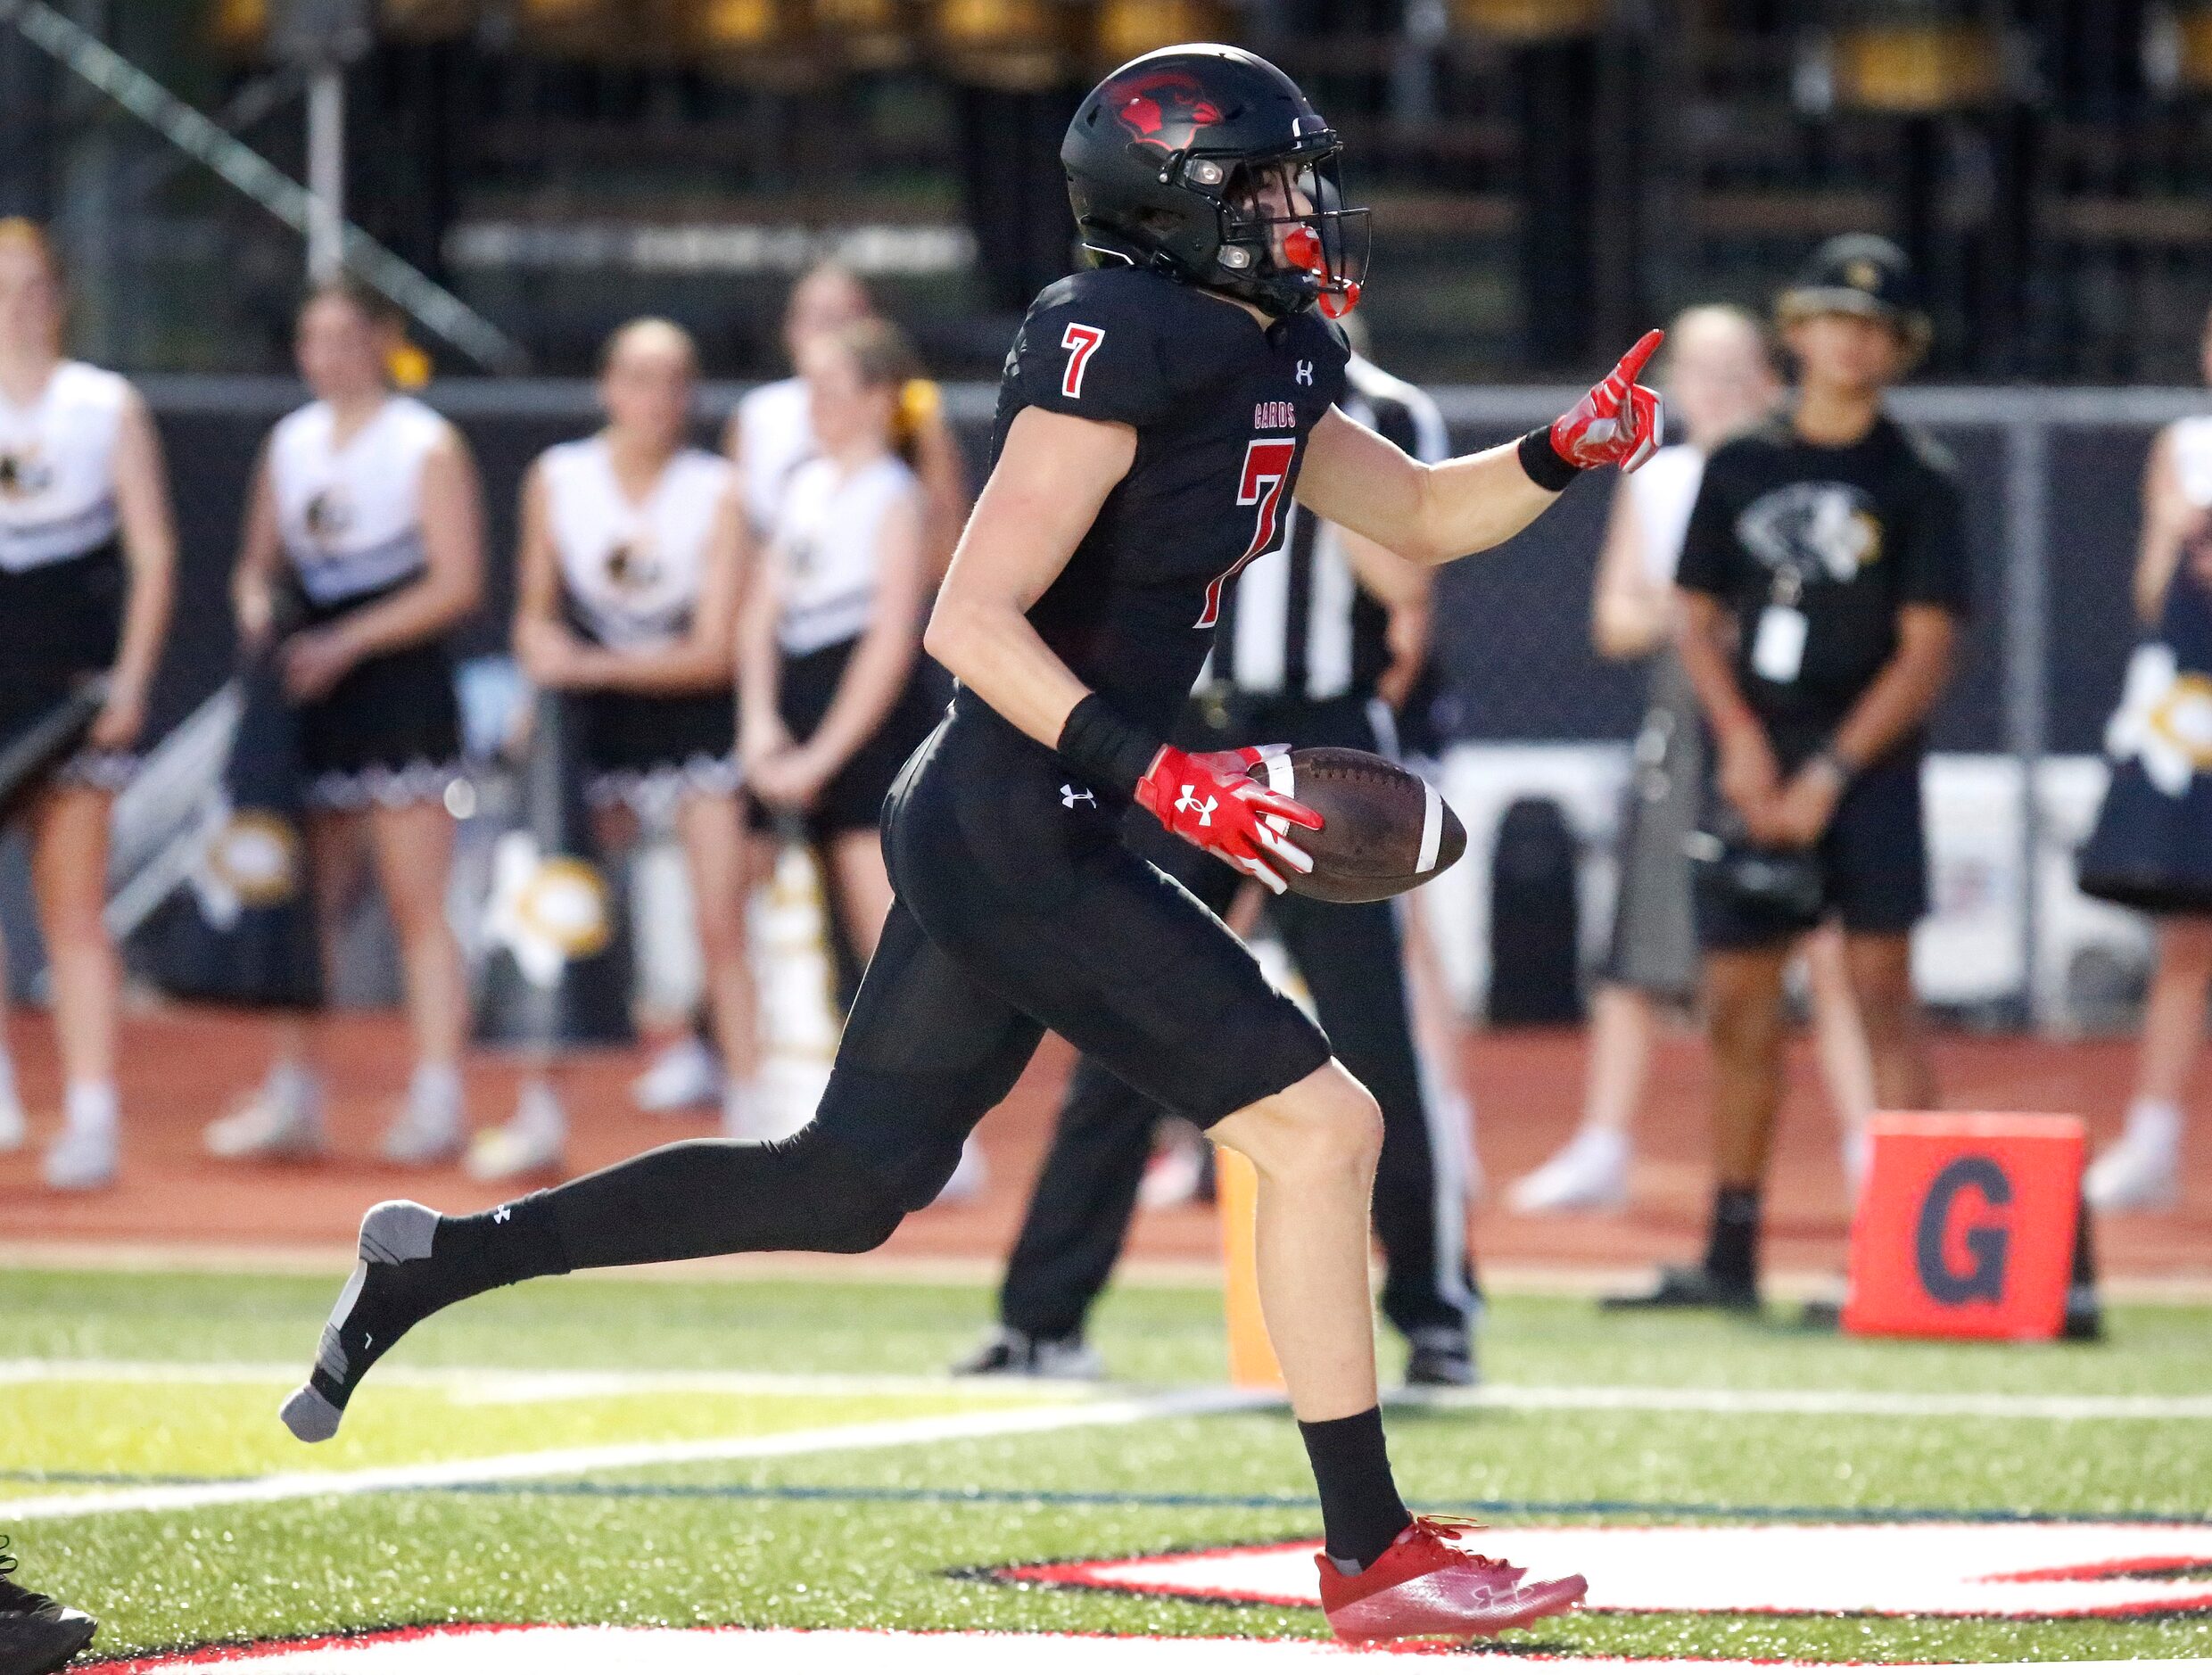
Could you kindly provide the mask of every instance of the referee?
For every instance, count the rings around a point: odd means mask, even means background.
[[[1465,1139],[1444,1132],[1461,1114],[1425,1096],[1413,1036],[1397,903],[1333,905],[1287,895],[1268,899],[1266,912],[1311,993],[1319,1021],[1345,1065],[1376,1096],[1384,1118],[1384,1143],[1374,1186],[1374,1220],[1388,1261],[1382,1311],[1408,1342],[1407,1384],[1467,1385],[1476,1379],[1469,1331],[1478,1303],[1465,1239],[1469,1184]],[[1431,573],[1293,506],[1283,545],[1247,565],[1226,592],[1214,650],[1175,742],[1194,752],[1257,738],[1397,755],[1395,726],[1384,692],[1394,671],[1410,676],[1425,653]],[[1097,1377],[1101,1364],[1084,1341],[1085,1317],[1118,1259],[1162,1110],[1088,1057],[1078,1062],[1000,1294],[1000,1326],[956,1371],[1014,1376]],[[1448,436],[1433,400],[1355,354],[1344,410],[1424,462],[1448,457]],[[1150,820],[1129,823],[1132,845],[1217,912],[1226,915],[1243,879],[1232,868],[1172,838]]]

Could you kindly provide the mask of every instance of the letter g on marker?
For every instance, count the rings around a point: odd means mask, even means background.
[[[1969,1154],[1955,1158],[1936,1175],[1927,1192],[1917,1225],[1916,1257],[1919,1279],[1931,1299],[1941,1304],[1954,1306],[1976,1301],[2002,1302],[2011,1238],[2008,1220],[1983,1221],[1966,1229],[1963,1242],[1970,1261],[1964,1272],[1952,1267],[1946,1259],[1945,1237],[1957,1200],[1969,1190],[1976,1191],[1992,1210],[2010,1206],[2014,1197],[2011,1179],[1995,1159],[1984,1154]]]

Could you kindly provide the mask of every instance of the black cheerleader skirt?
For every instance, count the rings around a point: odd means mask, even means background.
[[[128,578],[119,544],[111,541],[85,554],[16,572],[0,571],[0,746],[15,738],[62,704],[83,681],[110,670],[118,652]],[[78,751],[57,773],[64,780],[115,789],[126,780],[136,759],[128,753]]]
[[[577,692],[573,708],[582,725],[581,752],[587,798],[595,809],[623,806],[648,819],[665,819],[688,796],[734,795],[741,780],[736,757],[734,693],[725,689],[695,694],[654,695],[612,691]]]
[[[2212,590],[2192,567],[2202,557],[2195,550],[2186,554],[2169,587],[2157,634],[2138,647],[2129,665],[2121,700],[2105,736],[2112,775],[2095,828],[2079,856],[2079,884],[2085,894],[2130,907],[2159,913],[2212,915]]]
[[[847,761],[801,818],[810,841],[819,842],[849,831],[877,829],[884,801],[907,759],[941,721],[950,696],[950,680],[935,662],[919,655],[905,688],[873,735]],[[794,740],[804,742],[817,730],[833,701],[846,665],[860,641],[855,639],[799,656],[785,656],[780,674],[779,713]],[[749,817],[755,830],[773,830],[778,823],[778,812],[755,801]]]
[[[354,812],[376,805],[393,807],[440,799],[459,770],[459,719],[452,656],[446,638],[441,637],[368,657],[351,669],[325,697],[299,707],[299,755],[310,807]],[[375,603],[396,589],[326,607],[308,606],[304,626],[317,629]]]

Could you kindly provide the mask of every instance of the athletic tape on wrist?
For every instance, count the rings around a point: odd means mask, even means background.
[[[1550,428],[1543,425],[1526,433],[1518,443],[1518,458],[1523,469],[1535,484],[1554,493],[1564,491],[1581,473],[1581,468],[1561,456],[1551,439]]]
[[[1055,747],[1061,757],[1095,788],[1108,789],[1129,797],[1163,746],[1162,741],[1122,719],[1096,693],[1087,694],[1069,713]]]

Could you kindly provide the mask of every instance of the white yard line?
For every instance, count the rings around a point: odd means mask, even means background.
[[[785,1457],[806,1454],[855,1451],[1130,1423],[1273,1404],[1266,1394],[1207,1388],[1147,1397],[825,1427],[766,1435],[568,1448],[347,1472],[285,1473],[219,1483],[155,1486],[107,1493],[76,1493],[0,1501],[0,1526],[40,1520],[119,1512],[180,1511],[229,1505],[260,1504],[697,1463]]]
[[[2019,1420],[2130,1420],[2159,1421],[2212,1419],[2212,1396],[2041,1395],[2007,1393],[1584,1386],[1520,1386],[1498,1384],[1469,1390],[1400,1397],[1431,1406],[1544,1410],[1605,1410],[1752,1415],[1756,1414],[1919,1418],[1959,1416]]]
[[[1883,1417],[1967,1417],[2042,1421],[2106,1420],[2180,1421],[2212,1419],[2212,1395],[2146,1395],[1642,1387],[1602,1385],[1538,1386],[1496,1383],[1466,1391],[1391,1392],[1391,1399],[1441,1407],[1475,1407],[1520,1410],[1667,1412]],[[380,1369],[377,1382],[445,1391],[458,1405],[498,1405],[670,1394],[837,1396],[947,1396],[1048,1401],[1096,1398],[1099,1386],[1069,1382],[993,1382],[935,1375],[787,1374],[714,1370],[517,1370],[417,1367]],[[146,1384],[226,1384],[292,1386],[300,1373],[295,1365],[18,1359],[0,1362],[0,1384],[74,1382]],[[1128,1400],[1147,1399],[1140,1392],[1123,1392]]]
[[[441,1390],[458,1406],[493,1406],[663,1394],[824,1397],[964,1397],[1013,1401],[1094,1399],[1102,1392],[1094,1382],[1043,1380],[988,1382],[936,1374],[780,1374],[708,1369],[648,1371],[409,1366],[384,1368],[376,1374],[379,1384]],[[103,1382],[194,1385],[297,1385],[301,1368],[295,1363],[167,1363],[118,1359],[0,1359],[0,1388],[17,1383]]]

